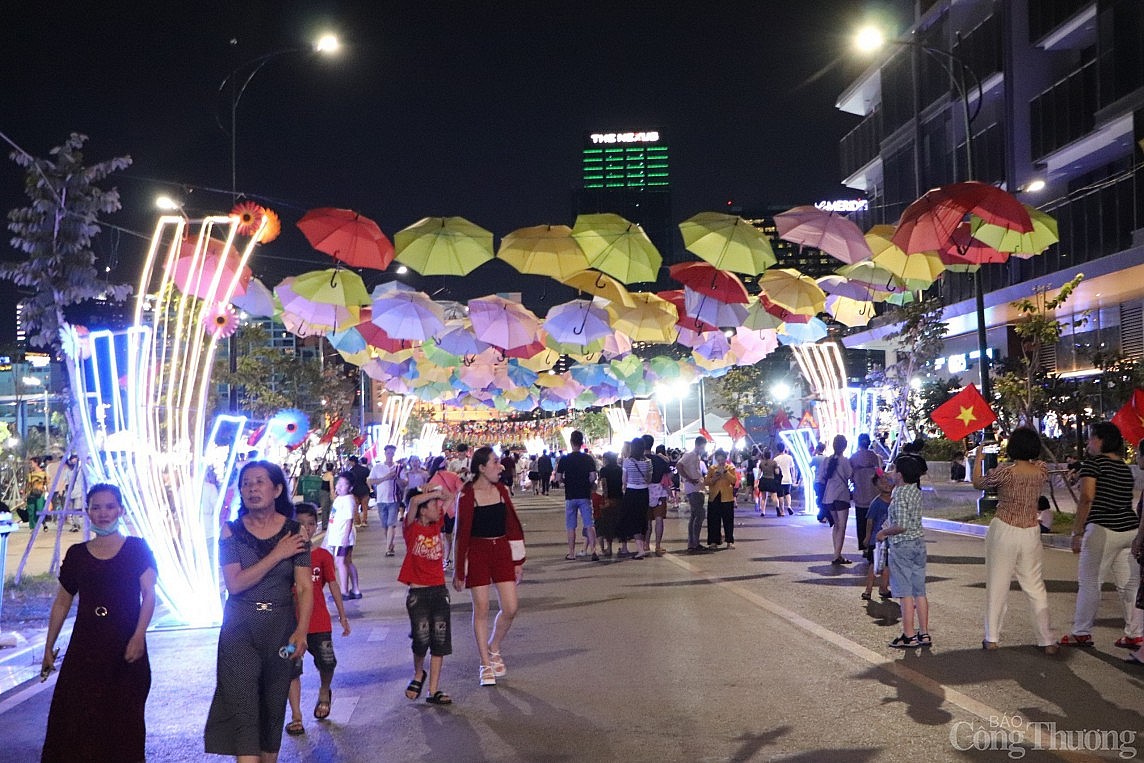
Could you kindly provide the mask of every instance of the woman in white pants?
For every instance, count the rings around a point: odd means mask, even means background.
[[[1015,574],[1021,588],[1028,598],[1039,647],[1053,655],[1059,650],[1051,626],[1042,566],[1043,553],[1038,511],[1038,499],[1047,477],[1047,467],[1037,459],[1041,451],[1041,441],[1035,429],[1022,427],[1013,431],[1009,439],[1007,451],[1010,461],[986,473],[979,447],[971,469],[974,488],[992,488],[998,491],[998,504],[996,515],[989,525],[985,543],[986,589],[985,631],[982,649],[997,650],[1006,609],[1011,580]]]
[[[1080,496],[1073,526],[1072,551],[1080,555],[1078,563],[1078,591],[1072,632],[1061,639],[1061,645],[1093,647],[1092,630],[1099,606],[1101,583],[1111,575],[1120,599],[1124,618],[1124,635],[1115,642],[1116,646],[1136,650],[1144,642],[1144,613],[1134,605],[1140,581],[1140,570],[1131,552],[1132,543],[1136,536],[1139,522],[1132,505],[1134,479],[1130,469],[1119,454],[1123,446],[1123,438],[1118,428],[1110,422],[1100,422],[1091,427],[1088,442],[1089,457],[1079,468]]]

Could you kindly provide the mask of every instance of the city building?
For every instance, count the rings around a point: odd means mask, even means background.
[[[614,213],[640,225],[662,255],[665,265],[675,263],[682,247],[677,246],[678,232],[672,210],[669,146],[662,131],[656,130],[621,132],[594,132],[586,135],[581,151],[581,182],[572,194],[572,214]]]
[[[1085,280],[1058,316],[1066,325],[1065,336],[1044,361],[1047,370],[1075,376],[1094,374],[1092,351],[1139,357],[1144,353],[1144,154],[1144,3],[1134,0],[920,0],[904,32],[878,52],[878,59],[839,96],[837,107],[862,119],[840,142],[843,183],[865,194],[870,208],[853,217],[863,227],[896,221],[906,206],[929,188],[969,178],[998,184],[1057,219],[1061,241],[1041,255],[982,267],[988,350],[997,361],[1018,349],[1010,326],[1017,316],[1011,303],[1040,289],[1055,289],[1081,272]],[[949,326],[945,368],[962,369],[965,382],[979,374],[972,276],[950,272],[937,287]],[[876,346],[888,329],[882,326],[848,336],[847,346]],[[972,175],[967,171],[965,117],[972,136]],[[965,74],[964,98],[957,85]]]

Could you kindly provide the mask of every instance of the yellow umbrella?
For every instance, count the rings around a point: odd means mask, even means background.
[[[580,291],[621,306],[634,307],[635,303],[627,289],[618,280],[598,271],[590,270],[584,270],[559,279],[563,283]]]
[[[625,284],[656,281],[663,258],[640,226],[618,215],[610,213],[578,215],[571,234],[587,257],[589,266],[613,276]]]
[[[434,275],[465,275],[493,257],[493,234],[461,217],[426,217],[396,233],[394,237],[396,255],[395,259],[423,276]]]
[[[702,212],[679,224],[686,248],[717,268],[734,272],[757,275],[777,263],[770,241],[762,231],[739,216],[712,212]]]
[[[522,273],[549,276],[560,280],[589,267],[587,258],[571,235],[572,229],[564,225],[541,225],[517,229],[504,237],[496,256]]]
[[[876,225],[864,235],[874,255],[871,261],[884,268],[906,284],[910,290],[925,290],[945,271],[945,266],[936,252],[923,252],[908,254],[894,244],[891,239],[895,230],[893,225]]]
[[[673,342],[678,334],[676,323],[678,319],[678,311],[674,304],[654,294],[643,292],[630,294],[636,304],[632,307],[616,307],[613,328],[627,335],[634,341],[642,341],[667,344]]]
[[[826,301],[825,309],[835,320],[849,327],[865,326],[875,314],[873,303],[868,300],[857,300],[843,295],[829,295]]]
[[[887,268],[872,261],[868,260],[841,267],[835,272],[852,282],[864,285],[876,292],[889,293],[896,293],[907,290],[905,284]]]
[[[812,277],[790,268],[779,268],[766,271],[759,280],[760,288],[772,302],[794,313],[812,316],[822,311],[825,303],[825,294]]]
[[[350,307],[360,307],[370,304],[370,299],[362,278],[352,271],[336,268],[304,273],[294,278],[289,288],[296,295],[312,302]]]
[[[971,218],[971,236],[1001,252],[1007,251],[1020,258],[1029,258],[1044,251],[1049,246],[1059,241],[1057,221],[1047,214],[1029,205],[1023,205],[1028,212],[1034,229],[1026,234],[996,225],[986,223],[976,215]]]
[[[518,359],[518,365],[539,373],[551,369],[560,358],[560,354],[547,348],[546,348],[531,357]]]

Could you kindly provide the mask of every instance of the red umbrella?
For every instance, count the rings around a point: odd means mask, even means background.
[[[375,222],[351,210],[334,208],[317,208],[307,212],[296,224],[314,248],[328,254],[352,267],[385,270],[393,260],[395,253],[393,245]]]
[[[669,266],[669,272],[672,278],[684,284],[695,291],[725,303],[746,304],[750,300],[744,284],[732,273],[718,269],[711,265],[703,262],[688,262]]]
[[[1014,196],[995,186],[975,181],[967,181],[930,189],[903,212],[891,241],[908,254],[943,249],[948,246],[959,226],[969,214],[976,215],[990,224],[1021,232],[1031,232],[1032,222],[1027,210]]]
[[[717,327],[686,314],[685,297],[683,290],[665,290],[655,293],[660,297],[675,305],[680,316],[676,325],[694,331],[701,332],[717,330]]]
[[[989,263],[1002,263],[1008,261],[1011,253],[999,251],[991,246],[972,237],[970,222],[963,222],[956,228],[947,245],[938,250],[939,256],[947,265],[960,266],[965,264],[972,265],[977,265]]]

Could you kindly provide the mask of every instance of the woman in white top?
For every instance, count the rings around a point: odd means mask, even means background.
[[[850,483],[852,468],[849,460],[845,455],[848,440],[842,435],[836,435],[833,440],[833,453],[829,458],[824,468],[824,481],[823,504],[830,511],[833,521],[832,532],[833,546],[835,556],[831,564],[840,565],[850,564],[850,561],[842,556],[851,498]]]
[[[623,459],[622,466],[624,490],[618,533],[621,541],[626,541],[630,538],[635,540],[636,552],[632,559],[642,559],[648,556],[644,540],[649,507],[649,485],[652,473],[652,464],[645,456],[645,441],[641,438],[636,438],[630,442],[630,455]]]

